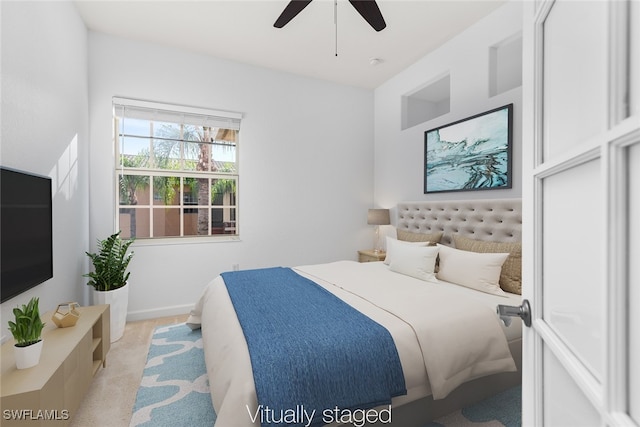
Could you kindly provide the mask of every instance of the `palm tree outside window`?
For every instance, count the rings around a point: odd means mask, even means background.
[[[117,160],[116,171],[119,196],[116,208],[117,226],[122,232],[122,238],[135,237],[145,239],[214,236],[218,235],[239,236],[237,196],[238,190],[238,140],[240,124],[240,114],[215,111],[119,98],[114,98],[114,119]]]

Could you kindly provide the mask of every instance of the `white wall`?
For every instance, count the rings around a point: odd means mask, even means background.
[[[18,305],[27,303],[32,296],[39,296],[41,311],[53,309],[61,302],[82,301],[85,288],[82,274],[86,273],[87,264],[85,252],[88,248],[88,87],[87,66],[87,31],[72,3],[52,2],[12,2],[2,1],[0,5],[1,21],[1,56],[2,62],[1,85],[1,165],[51,177],[53,182],[53,245],[54,253],[53,278],[1,305],[0,335],[7,334],[7,321],[13,317],[11,310]]]
[[[488,48],[521,30],[520,7],[515,1],[503,7],[372,92],[143,43],[134,42],[94,33],[88,35],[71,2],[2,2],[2,165],[51,176],[54,180],[54,278],[1,306],[3,322],[12,307],[37,294],[45,311],[60,302],[74,299],[88,304],[85,280],[80,276],[88,270],[85,251],[114,230],[114,167],[111,119],[111,96],[120,96],[242,112],[240,200],[241,242],[160,245],[137,243],[131,269],[130,320],[186,311],[209,280],[237,263],[242,268],[322,262],[346,258],[356,259],[355,250],[372,246],[372,228],[366,225],[366,210],[371,206],[393,207],[398,201],[427,199],[422,192],[423,131],[511,102],[515,105],[514,189],[433,195],[428,198],[520,197],[520,88],[489,98]],[[447,71],[451,72],[451,113],[400,132],[401,96]]]
[[[515,88],[493,97],[489,96],[489,48],[520,32],[522,28],[521,3],[517,0],[508,3],[388,81],[375,90],[375,132],[374,201],[377,206],[392,208],[400,201],[447,200],[482,198],[502,198],[521,197],[521,87]],[[424,142],[424,132],[428,130],[510,103],[514,103],[513,174],[512,189],[442,193],[427,195],[423,194]],[[449,113],[401,131],[401,97],[449,73],[451,80],[451,100]]]
[[[371,246],[373,229],[366,225],[366,215],[373,199],[373,92],[223,60],[150,44],[134,42],[97,33],[89,33],[89,44],[91,149],[90,154],[90,234],[92,243],[114,231],[114,166],[111,106],[113,95],[238,112],[243,113],[239,142],[240,170],[239,192],[240,242],[150,245],[141,241],[134,244],[135,255],[131,264],[129,320],[188,311],[206,284],[217,275],[238,263],[242,269],[279,265],[295,265],[356,258],[356,250]]]

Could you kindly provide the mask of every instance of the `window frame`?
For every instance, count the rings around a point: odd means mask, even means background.
[[[121,210],[126,208],[135,209],[148,215],[149,229],[145,230],[144,237],[136,237],[137,241],[147,245],[177,243],[236,241],[240,240],[240,210],[239,179],[240,175],[239,156],[239,134],[241,113],[231,112],[124,98],[113,97],[112,104],[113,142],[115,149],[114,164],[114,230],[121,230]],[[121,133],[120,119],[127,116],[126,112],[127,106],[138,110],[161,111],[164,117],[160,120],[149,118],[153,122],[177,124],[180,128],[180,156],[179,160],[181,167],[177,169],[160,168],[152,164],[142,167],[124,166],[121,156],[122,138],[127,137]],[[234,171],[203,171],[184,169],[185,160],[189,160],[184,151],[184,142],[195,142],[183,138],[182,130],[184,126],[194,124],[178,118],[187,116],[192,117],[201,116],[207,120],[213,120],[212,124],[206,127],[229,129],[237,132],[233,145],[235,152]],[[148,201],[144,204],[129,205],[121,204],[120,184],[122,176],[148,176]],[[178,209],[179,215],[178,236],[154,236],[154,209],[162,209]],[[168,205],[156,203],[153,180],[159,177],[175,177],[179,179],[177,203]],[[185,204],[185,182],[188,178],[207,179],[208,197],[207,205]],[[189,209],[208,209],[208,235],[185,234],[185,215]],[[211,191],[214,181],[221,179],[234,181],[233,204],[225,205],[214,205]],[[216,211],[224,213],[227,209],[232,217],[233,226],[229,227],[230,233],[213,234],[213,219]],[[148,136],[141,136],[149,139],[149,161],[153,160],[154,153],[151,148],[155,139],[161,140],[166,138],[153,136],[151,129]]]

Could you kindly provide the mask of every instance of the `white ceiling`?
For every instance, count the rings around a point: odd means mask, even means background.
[[[387,24],[386,29],[376,33],[346,0],[337,0],[337,44],[333,0],[315,0],[282,29],[273,28],[273,24],[289,0],[192,0],[156,1],[76,0],[76,5],[87,27],[91,30],[132,39],[151,42],[250,64],[365,88],[375,88],[501,5],[506,0],[378,0],[378,4]],[[370,64],[371,58],[378,58],[382,61],[376,66]]]

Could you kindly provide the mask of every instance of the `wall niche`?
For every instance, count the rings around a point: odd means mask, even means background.
[[[450,112],[450,101],[451,95],[450,78],[450,74],[448,73],[402,96],[401,127],[401,131],[428,121]]]
[[[489,47],[489,96],[492,97],[522,85],[522,34],[518,33],[494,45]]]

